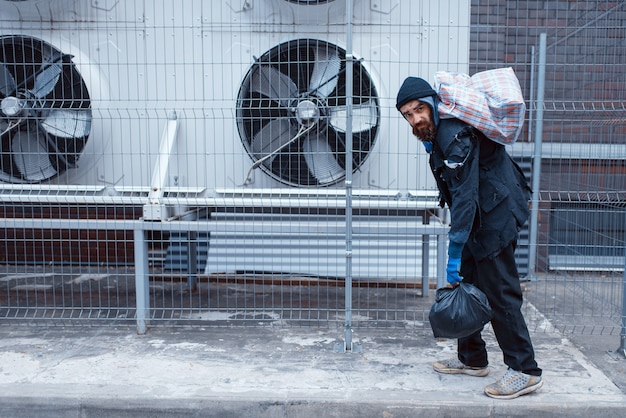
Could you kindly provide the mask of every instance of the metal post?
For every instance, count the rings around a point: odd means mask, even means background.
[[[529,279],[533,279],[536,266],[537,248],[537,236],[538,222],[539,200],[540,178],[542,159],[542,142],[543,116],[545,85],[546,55],[546,33],[541,33],[540,36],[537,89],[534,148],[533,157],[532,186],[532,199],[529,238],[529,250],[528,275]]]
[[[167,208],[161,202],[164,193],[164,189],[169,171],[169,166],[177,136],[179,122],[175,111],[171,111],[168,115],[168,119],[164,128],[159,146],[159,154],[153,170],[148,198],[148,202],[144,207],[143,216],[144,220],[159,221],[166,219],[168,217]]]
[[[145,334],[147,331],[150,311],[149,290],[148,265],[148,246],[145,237],[145,231],[137,227],[134,231],[135,276],[136,298],[136,310],[137,334]]]
[[[345,218],[346,224],[345,249],[346,268],[345,287],[345,340],[342,349],[345,352],[354,352],[359,350],[352,342],[352,225],[353,221],[352,216],[352,180],[353,158],[352,115],[353,71],[352,36],[352,0],[346,0],[346,114],[346,157],[345,166],[346,176],[345,180],[346,196]]]
[[[187,248],[187,277],[188,291],[193,292],[197,290],[197,281],[196,277],[197,273],[197,231],[189,231],[187,235],[188,239]]]
[[[437,265],[436,288],[438,289],[445,286],[447,284],[446,277],[446,268],[447,246],[448,240],[446,235],[442,234],[438,234],[437,241]],[[440,208],[438,211],[438,215],[439,219],[444,219],[447,215],[447,209]]]
[[[620,345],[617,351],[624,357],[626,357],[626,238],[625,236],[624,249],[624,270],[623,274],[622,295],[622,326],[620,336]]]
[[[423,234],[422,237],[422,296],[424,297],[428,296],[429,290],[429,279],[430,271],[429,273],[430,245],[430,234]],[[430,223],[430,213],[426,210],[423,217],[423,224],[426,225]]]
[[[530,93],[529,102],[534,104],[534,99],[535,89],[534,85],[535,79],[535,47],[533,46],[531,47],[530,80]],[[533,115],[532,111],[529,112],[528,133],[528,142],[532,142]]]

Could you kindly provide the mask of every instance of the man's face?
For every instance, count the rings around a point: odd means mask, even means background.
[[[401,106],[400,111],[402,115],[409,123],[411,125],[413,134],[421,140],[424,141],[433,141],[436,134],[436,128],[434,124],[431,107],[427,103],[417,100],[413,100]]]

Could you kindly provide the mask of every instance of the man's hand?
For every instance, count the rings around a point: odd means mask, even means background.
[[[449,257],[446,270],[447,276],[447,281],[453,286],[458,285],[462,280],[459,274],[460,269],[461,259],[453,257]]]

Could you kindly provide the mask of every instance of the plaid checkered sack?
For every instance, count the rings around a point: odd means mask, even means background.
[[[479,72],[470,77],[466,74],[440,71],[435,74],[435,88],[440,100],[438,110],[441,118],[455,117],[471,125],[479,130],[490,139],[504,145],[512,144],[518,137],[522,129],[524,120],[526,107],[518,80],[511,67]]]

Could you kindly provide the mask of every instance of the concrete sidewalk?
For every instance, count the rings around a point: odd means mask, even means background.
[[[156,328],[141,336],[130,329],[95,327],[46,328],[2,326],[0,330],[0,416],[5,417],[138,417],[142,416],[159,417],[197,416],[208,417],[323,417],[508,416],[626,417],[626,395],[563,336],[550,328],[541,315],[529,319],[538,360],[544,371],[544,386],[538,392],[508,401],[495,400],[483,395],[483,387],[501,377],[505,370],[501,353],[489,328],[485,333],[489,348],[492,373],[486,378],[437,374],[431,369],[433,360],[455,355],[455,340],[435,340],[428,330],[382,329],[356,329],[352,335],[356,350],[342,353],[344,330],[284,327],[194,328]]]

